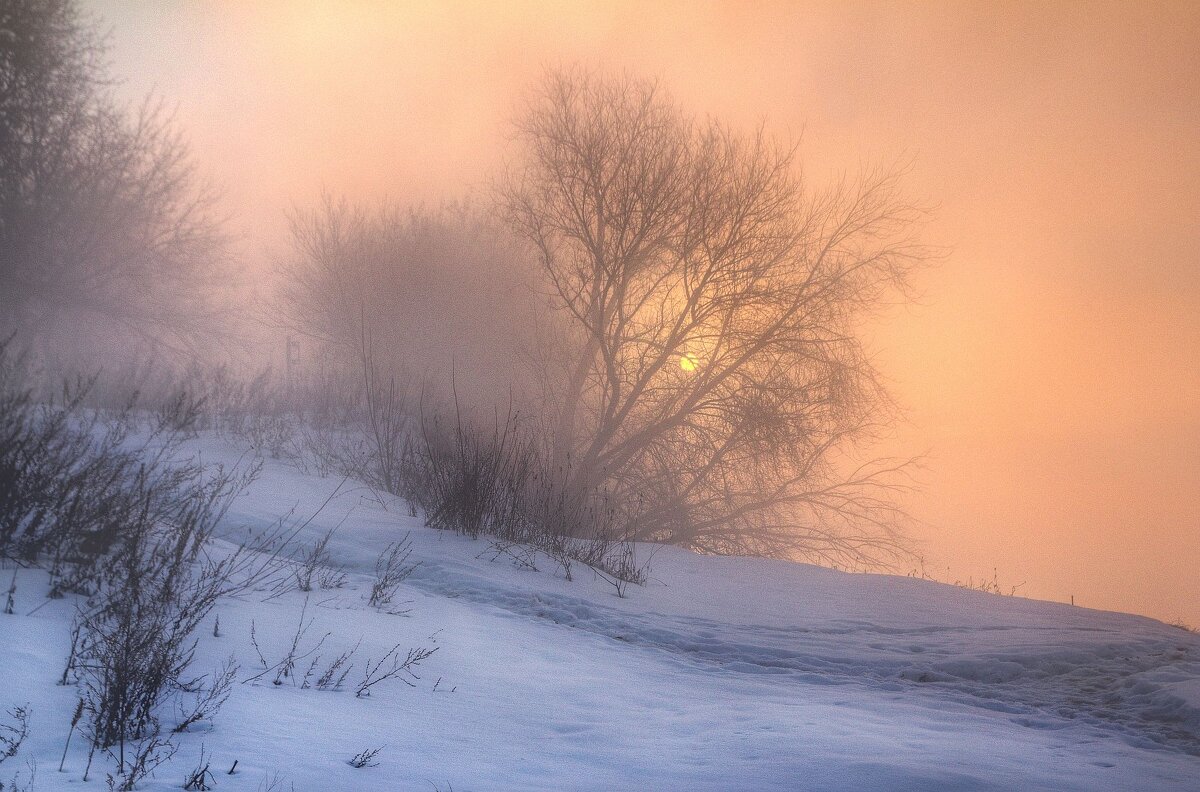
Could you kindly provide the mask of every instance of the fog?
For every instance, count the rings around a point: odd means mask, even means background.
[[[267,293],[277,262],[288,254],[286,209],[314,205],[322,189],[359,200],[435,206],[449,199],[483,203],[510,150],[507,122],[546,65],[579,62],[658,77],[688,110],[798,139],[809,178],[819,184],[868,162],[907,162],[909,190],[936,208],[925,236],[947,252],[920,280],[920,304],[887,311],[869,331],[877,358],[907,416],[884,450],[927,454],[922,492],[911,500],[929,571],[944,579],[992,578],[1032,595],[1200,623],[1200,321],[1200,232],[1194,220],[1200,203],[1200,13],[1192,4],[1005,6],[830,4],[578,4],[212,3],[96,2],[89,5],[112,26],[112,67],[131,101],[152,89],[169,101],[205,176],[219,186],[245,288]]]

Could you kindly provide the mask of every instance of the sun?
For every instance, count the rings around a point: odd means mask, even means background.
[[[695,371],[700,363],[695,356],[685,353],[680,356],[680,366],[684,371],[689,372]]]

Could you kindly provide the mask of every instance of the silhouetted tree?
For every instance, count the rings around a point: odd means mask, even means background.
[[[568,70],[549,73],[516,124],[525,155],[500,190],[506,219],[531,245],[562,320],[559,364],[546,370],[554,465],[570,479],[569,492],[601,492],[623,507],[630,538],[675,542],[707,551],[804,555],[838,563],[872,563],[896,550],[889,476],[898,466],[885,460],[849,469],[837,455],[869,434],[888,414],[889,400],[856,332],[856,322],[892,294],[903,294],[910,272],[924,257],[912,234],[921,213],[901,198],[896,173],[874,171],[814,194],[797,172],[794,148],[778,146],[761,131],[743,135],[718,122],[689,119],[653,82]]]
[[[2,333],[18,329],[32,335],[54,329],[70,319],[86,320],[93,334],[105,319],[109,328],[123,326],[155,341],[187,342],[208,311],[205,299],[222,242],[211,212],[211,194],[197,188],[184,144],[158,106],[148,101],[137,112],[128,112],[113,99],[105,58],[107,46],[72,0],[6,0],[0,8],[0,326]]]

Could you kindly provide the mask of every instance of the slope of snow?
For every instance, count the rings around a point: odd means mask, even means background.
[[[254,790],[276,772],[299,790],[807,790],[1200,790],[1200,637],[1146,618],[989,594],[903,577],[842,573],[808,565],[740,558],[705,557],[668,547],[639,547],[650,560],[651,581],[619,598],[612,587],[583,569],[568,583],[548,561],[535,571],[496,558],[488,543],[426,529],[399,503],[350,482],[308,476],[271,462],[226,519],[229,539],[265,529],[294,506],[298,515],[319,514],[303,529],[306,542],[337,525],[330,552],[350,573],[347,586],[328,591],[255,592],[219,605],[221,635],[201,634],[196,670],[204,672],[232,653],[242,666],[239,682],[262,669],[249,630],[271,663],[286,650],[303,610],[314,620],[302,648],[328,636],[319,653],[328,660],[362,640],[356,659],[378,658],[395,644],[438,648],[409,686],[385,681],[369,697],[271,684],[271,677],[239,684],[216,720],[178,736],[179,754],[141,789],[178,789],[204,746],[220,790]],[[42,573],[24,569],[18,576],[17,616],[0,616],[0,710],[29,701],[33,710],[32,735],[20,754],[0,767],[0,782],[36,758],[36,789],[104,789],[102,770],[81,783],[87,748],[77,734],[62,773],[56,772],[75,699],[73,688],[55,686],[66,654],[72,603],[45,600]],[[402,616],[367,607],[364,597],[379,550],[410,531],[419,567],[400,589]],[[206,461],[233,462],[241,452],[213,440],[201,447]],[[346,760],[379,745],[379,766],[355,770]]]

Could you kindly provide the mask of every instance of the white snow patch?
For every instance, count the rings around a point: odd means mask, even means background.
[[[278,772],[299,790],[554,790],[654,789],[659,790],[1200,790],[1200,637],[1146,618],[977,592],[904,577],[843,573],[808,565],[756,559],[701,556],[671,547],[640,547],[651,564],[651,582],[619,599],[610,585],[583,572],[567,583],[549,563],[534,571],[491,559],[486,543],[423,528],[402,503],[354,483],[302,475],[281,463],[268,463],[261,478],[227,516],[229,539],[265,529],[290,508],[306,517],[337,493],[303,532],[308,541],[338,524],[330,552],[351,572],[347,587],[308,595],[311,642],[330,633],[320,653],[329,658],[363,640],[358,657],[377,657],[393,645],[437,647],[412,687],[385,682],[369,697],[272,685],[269,678],[240,685],[216,720],[179,736],[180,752],[143,789],[178,789],[204,746],[220,790],[255,790],[266,775]],[[0,767],[5,783],[29,756],[38,761],[37,790],[104,788],[101,771],[83,785],[86,741],[75,736],[62,773],[56,772],[76,693],[56,684],[66,654],[72,602],[45,602],[41,572],[19,572],[17,615],[0,617],[0,709],[30,702],[33,733],[19,755]],[[249,639],[251,622],[264,655],[283,652],[307,597],[295,590],[277,597],[260,592],[220,604],[221,637],[199,635],[198,672],[233,654],[249,678],[259,663]],[[378,552],[410,530],[419,567],[400,590],[405,617],[366,607],[365,596]],[[206,461],[235,462],[241,451],[210,439],[198,445]],[[355,769],[346,763],[355,753],[382,745],[378,767]]]

